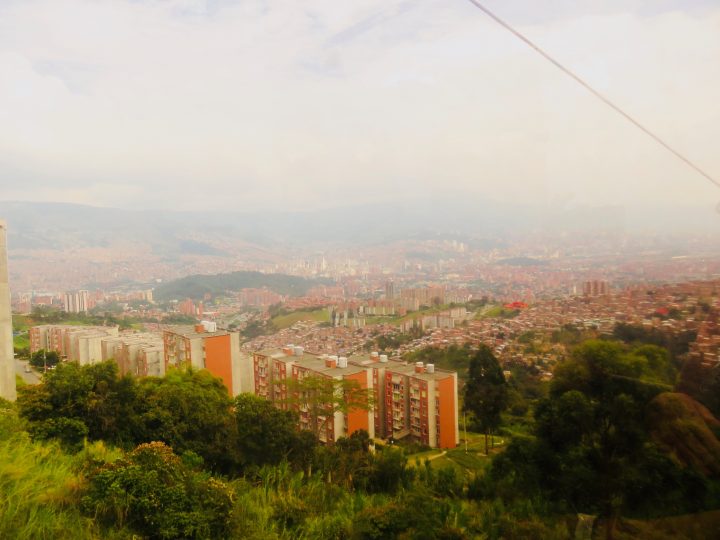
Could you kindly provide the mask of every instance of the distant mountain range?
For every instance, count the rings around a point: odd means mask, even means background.
[[[598,230],[620,232],[645,225],[660,228],[671,218],[676,225],[686,217],[695,223],[699,218],[697,211],[689,212],[680,209],[673,215],[661,211],[627,212],[621,207],[604,208],[523,206],[489,201],[461,199],[457,200],[408,201],[400,204],[378,204],[314,211],[283,211],[255,212],[239,207],[237,212],[183,212],[119,209],[60,203],[14,202],[0,201],[0,216],[9,222],[9,241],[11,249],[63,249],[67,247],[107,247],[121,243],[142,243],[169,257],[184,255],[226,255],[229,251],[222,245],[227,239],[238,248],[274,249],[333,243],[352,243],[373,244],[413,238],[455,235],[461,238],[493,242],[504,237],[536,231],[563,233]],[[701,217],[720,226],[720,216],[711,210]]]
[[[0,217],[8,222],[11,283],[17,290],[45,290],[141,282],[154,278],[173,279],[189,275],[219,273],[251,268],[273,269],[287,260],[312,258],[321,253],[343,252],[345,256],[368,250],[382,256],[386,252],[422,262],[454,257],[454,252],[443,252],[442,243],[422,245],[429,240],[457,240],[472,249],[498,250],[517,245],[559,245],[575,241],[609,254],[628,249],[624,242],[629,233],[646,230],[655,232],[655,238],[676,255],[719,249],[720,215],[711,207],[702,209],[678,208],[625,210],[621,207],[592,208],[577,206],[524,206],[463,197],[447,198],[415,200],[312,211],[253,211],[238,205],[238,212],[184,212],[103,208],[73,204],[0,201]],[[541,264],[536,260],[522,259],[536,254],[512,251],[506,264],[523,265]],[[695,237],[692,244],[686,240],[688,231]]]

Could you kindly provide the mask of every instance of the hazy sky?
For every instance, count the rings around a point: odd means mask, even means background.
[[[720,192],[592,97],[464,0],[0,0],[0,199],[67,201],[118,207],[209,209],[318,208],[376,201],[390,202],[445,195],[559,204],[706,203],[720,199]],[[484,0],[488,5],[710,172],[720,178],[720,3],[716,0]]]

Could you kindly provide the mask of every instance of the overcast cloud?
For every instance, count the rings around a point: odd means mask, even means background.
[[[720,198],[720,191],[648,139],[464,0],[154,0],[0,0],[0,199],[65,201],[119,207],[198,209],[316,208],[444,195],[563,204],[703,203]],[[659,0],[579,1],[485,0],[488,5],[714,175],[720,176],[720,5],[717,1]]]

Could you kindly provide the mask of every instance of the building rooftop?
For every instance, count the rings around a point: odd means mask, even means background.
[[[347,359],[347,367],[328,367],[325,362],[333,357],[326,355],[318,355],[302,351],[302,354],[291,354],[287,351],[282,349],[268,349],[257,352],[257,354],[285,362],[289,364],[293,363],[311,370],[331,376],[337,376],[358,373],[372,367],[383,367],[392,372],[425,380],[442,380],[454,375],[455,372],[436,368],[431,372],[426,371],[423,364],[423,371],[417,371],[414,363],[410,364],[395,360],[390,360],[381,363],[379,355],[376,360],[369,355],[353,355]]]
[[[335,367],[327,365],[326,361],[332,358],[326,355],[318,355],[311,353],[304,352],[301,354],[288,354],[282,350],[272,349],[257,352],[259,354],[290,364],[295,364],[301,367],[336,378],[345,375],[349,375],[362,372],[366,369],[361,366],[355,365],[348,363],[346,367],[341,367],[337,366],[337,360]]]
[[[206,337],[212,337],[229,335],[233,333],[225,330],[219,330],[212,332],[203,329],[203,331],[198,331],[198,326],[188,325],[181,326],[175,326],[163,329],[166,332],[191,338]]]

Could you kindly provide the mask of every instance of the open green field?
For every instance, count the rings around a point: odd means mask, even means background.
[[[296,311],[286,314],[277,316],[270,320],[274,328],[281,329],[287,328],[300,321],[325,322],[330,322],[330,315],[326,309],[319,309],[321,310],[309,311]]]
[[[25,330],[24,333],[17,335],[13,336],[13,343],[14,347],[20,349],[25,348],[29,348],[30,345],[28,333]]]
[[[498,318],[496,317],[510,318],[514,317],[519,313],[514,310],[507,309],[501,305],[490,305],[492,306],[487,306],[476,313],[475,318],[477,320],[487,318]]]
[[[409,312],[408,314],[395,320],[393,324],[399,324],[415,318],[433,314],[448,310],[450,306],[446,304],[430,308],[422,309],[418,311]]]
[[[508,442],[507,438],[498,436],[492,437],[494,441],[494,448],[489,449],[490,456],[485,455],[485,442],[484,435],[475,433],[468,433],[467,452],[463,435],[461,433],[461,441],[457,448],[446,450],[434,449],[408,455],[409,464],[416,466],[423,466],[426,460],[430,461],[434,468],[454,467],[461,473],[466,474],[481,471],[490,464],[492,456],[501,451]]]

